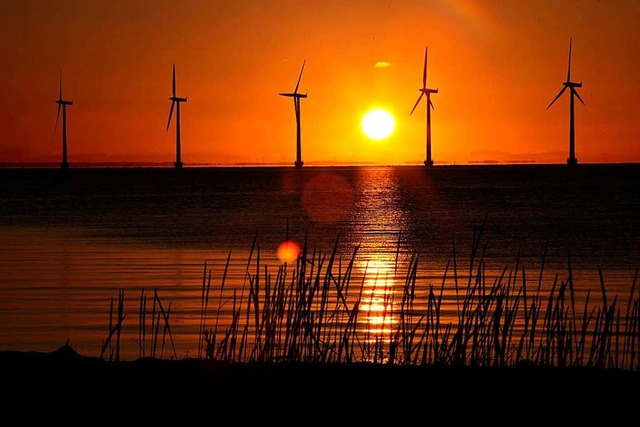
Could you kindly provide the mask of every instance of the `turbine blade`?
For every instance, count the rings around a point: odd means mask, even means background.
[[[575,93],[575,95],[584,106],[585,104],[584,102],[577,91],[573,88],[571,90],[574,95]]]
[[[548,110],[556,101],[564,92],[566,90],[567,86],[564,86],[561,90],[551,102],[547,107],[546,109]]]
[[[422,92],[414,105],[410,113],[411,116],[412,114],[417,107],[420,101],[424,95],[424,92]]]
[[[57,129],[57,124],[58,126],[59,117],[62,104],[58,104],[58,108],[56,118],[56,122],[54,130],[54,133]]]
[[[429,104],[431,108],[431,109],[435,110],[435,108],[431,100],[429,100]]]
[[[169,128],[171,122],[172,114],[174,109],[175,101],[172,101],[171,108],[170,107],[170,112],[167,125],[167,130],[168,132]]]
[[[297,93],[298,91],[299,86],[303,72],[306,62],[306,60],[304,60],[299,77],[297,84],[295,88],[294,93]]]
[[[570,38],[569,53],[568,71],[567,78],[567,82],[570,82],[571,61],[572,40],[572,38]]]
[[[175,62],[173,65],[173,74],[172,87],[172,91],[173,97],[176,97],[176,75]]]
[[[60,69],[59,82],[59,100],[62,100],[62,74]]]
[[[423,88],[426,88],[427,74],[427,63],[428,49],[428,45],[425,50],[425,56],[423,74]]]

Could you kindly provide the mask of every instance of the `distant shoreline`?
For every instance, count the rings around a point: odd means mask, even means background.
[[[111,168],[115,169],[136,168],[159,168],[174,169],[173,162],[79,162],[70,164],[70,169],[98,169]],[[464,167],[527,166],[527,167],[548,166],[567,167],[566,163],[546,163],[531,161],[513,161],[509,162],[489,161],[472,161],[464,163],[440,163],[433,166],[435,168]],[[293,164],[280,162],[268,163],[236,162],[238,163],[184,163],[184,168],[198,169],[203,168],[294,168]],[[340,167],[425,167],[421,162],[408,162],[396,164],[387,164],[368,162],[306,162],[304,169]],[[56,162],[0,162],[0,169],[60,169],[60,164]],[[640,163],[628,162],[605,162],[601,163],[581,163],[577,166],[620,166],[639,165]]]

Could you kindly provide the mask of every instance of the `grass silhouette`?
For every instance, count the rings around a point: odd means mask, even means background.
[[[295,265],[281,264],[274,275],[261,259],[257,233],[247,259],[242,287],[232,289],[227,282],[231,255],[230,251],[219,284],[214,283],[212,271],[205,261],[203,270],[197,358],[236,363],[323,363],[338,364],[361,363],[424,366],[506,367],[528,365],[544,367],[586,367],[640,370],[640,331],[639,294],[636,290],[637,270],[625,302],[617,295],[609,295],[600,269],[600,298],[593,297],[591,289],[579,295],[574,285],[570,258],[565,281],[557,273],[551,283],[544,283],[546,252],[532,284],[518,258],[513,269],[506,267],[495,278],[487,275],[487,244],[481,229],[474,233],[467,271],[463,272],[455,247],[438,285],[428,283],[417,253],[409,254],[407,262],[401,262],[398,249],[392,273],[365,272],[360,276],[354,272],[359,246],[346,261],[338,254],[338,240],[330,253],[313,249],[305,242]],[[163,357],[167,336],[172,345],[171,359],[177,357],[170,324],[171,304],[166,311],[156,290],[150,314],[151,326],[147,329],[147,306],[144,292],[139,296],[139,356]],[[113,334],[118,337],[126,315],[123,311],[124,291],[119,293],[116,325],[110,315],[108,336],[103,346],[103,357],[107,349],[119,360],[119,337],[111,350]],[[157,351],[160,327],[162,331],[161,351]],[[371,324],[372,311],[376,311],[376,325]]]

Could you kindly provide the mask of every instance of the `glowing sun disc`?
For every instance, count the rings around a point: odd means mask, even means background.
[[[363,118],[361,124],[362,129],[366,136],[372,139],[379,140],[386,138],[392,133],[395,127],[395,121],[393,116],[388,111],[381,109],[375,109],[366,113]]]

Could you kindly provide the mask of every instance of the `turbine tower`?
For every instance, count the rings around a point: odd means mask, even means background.
[[[298,90],[301,79],[306,61],[306,59],[303,63],[299,77],[295,89],[292,93],[281,93],[278,95],[288,97],[292,97],[294,101],[294,106],[296,118],[297,131],[296,156],[296,160],[294,164],[296,168],[300,168],[304,165],[301,156],[301,137],[300,114],[300,98],[307,98],[307,94],[298,93]]]
[[[176,96],[176,73],[175,64],[173,64],[172,96],[169,99],[172,101],[169,115],[167,127],[168,132],[174,108],[176,105],[176,160],[174,164],[175,168],[178,169],[182,168],[183,164],[181,160],[181,148],[180,125],[180,103],[187,102],[187,98],[181,98]]]
[[[59,89],[59,98],[55,101],[58,106],[55,129],[57,130],[57,126],[60,114],[62,108],[62,161],[60,165],[62,169],[68,169],[69,165],[67,159],[67,131],[66,110],[66,106],[73,105],[73,101],[63,100],[62,83],[62,78],[60,72]]]
[[[431,155],[431,109],[435,109],[431,99],[431,94],[435,94],[438,93],[438,89],[433,89],[427,88],[427,67],[428,45],[425,50],[425,55],[423,73],[423,87],[419,90],[421,93],[409,115],[412,114],[420,102],[423,96],[426,96],[426,101],[427,105],[426,112],[426,159],[424,162],[425,166],[429,167],[433,166],[434,162]]]
[[[571,59],[572,39],[570,38],[569,50],[568,73],[566,82],[562,83],[563,87],[560,91],[547,107],[547,111],[565,91],[568,87],[570,90],[570,110],[569,145],[569,156],[567,160],[567,164],[572,165],[576,165],[578,161],[575,155],[575,139],[574,116],[574,97],[577,97],[580,102],[584,105],[584,102],[578,93],[576,89],[582,87],[582,82],[572,82],[570,77],[571,67]]]

